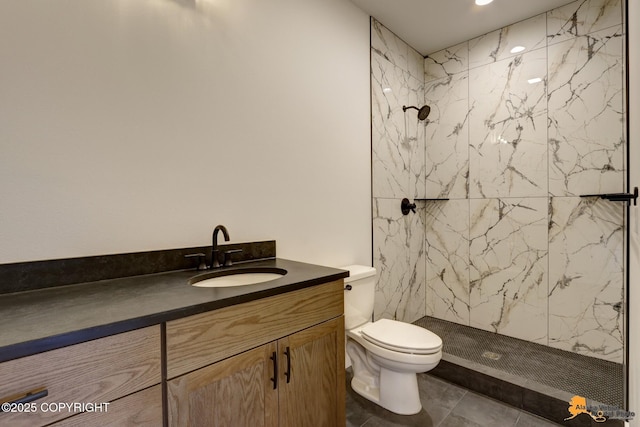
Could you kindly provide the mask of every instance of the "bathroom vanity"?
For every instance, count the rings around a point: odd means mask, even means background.
[[[288,270],[283,277],[269,282],[232,288],[197,288],[188,284],[196,271],[183,271],[102,281],[93,283],[0,296],[0,314],[7,332],[0,335],[0,401],[23,402],[4,406],[0,418],[0,424],[18,426],[56,425],[64,426],[145,425],[151,426],[230,425],[298,426],[303,425],[332,426],[345,424],[343,280],[348,273],[342,270],[271,258],[249,264]]]

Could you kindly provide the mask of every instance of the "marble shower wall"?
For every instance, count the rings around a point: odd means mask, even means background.
[[[418,214],[402,215],[400,207],[402,198],[423,198],[425,194],[425,124],[418,121],[416,109],[403,112],[402,105],[422,106],[424,98],[424,60],[422,56],[372,18],[371,25],[372,151],[373,189],[373,264],[377,271],[375,318],[388,318],[411,322],[426,315],[426,287],[424,254],[425,242],[424,209],[419,209]]]
[[[446,198],[450,201],[427,202],[424,213],[427,293],[426,313],[439,318],[607,360],[623,362],[623,204],[578,195],[624,191],[624,85],[622,6],[620,0],[581,0],[427,56],[424,62],[424,100],[433,108],[426,127],[425,192],[427,198]],[[510,53],[514,46],[524,46],[523,52]],[[387,217],[376,217],[380,225]]]

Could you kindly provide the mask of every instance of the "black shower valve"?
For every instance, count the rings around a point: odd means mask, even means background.
[[[409,211],[411,211],[416,214],[416,204],[409,201],[409,199],[405,198],[401,201],[401,210],[403,214],[404,215],[408,215]]]

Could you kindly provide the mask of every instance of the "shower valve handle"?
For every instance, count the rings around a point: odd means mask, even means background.
[[[411,203],[407,198],[404,198],[401,202],[401,210],[403,214],[404,215],[408,215],[409,211],[411,211],[416,214],[416,205],[415,203]]]

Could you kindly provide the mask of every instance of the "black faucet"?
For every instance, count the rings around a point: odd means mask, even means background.
[[[212,239],[212,253],[211,268],[217,268],[221,267],[218,256],[219,252],[217,245],[218,232],[222,230],[224,237],[225,241],[229,241],[229,234],[225,226],[219,225],[214,228]]]

